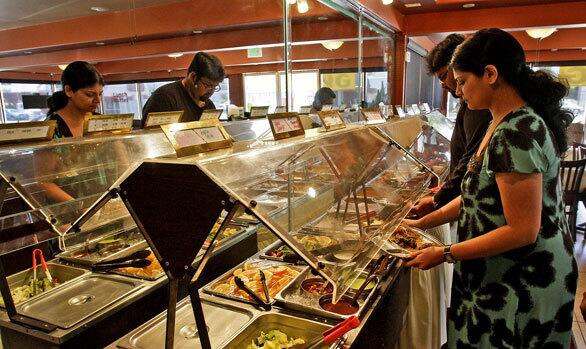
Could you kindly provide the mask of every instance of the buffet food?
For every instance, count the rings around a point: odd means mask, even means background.
[[[338,243],[335,239],[327,236],[311,235],[298,235],[294,237],[298,242],[302,244],[306,250],[311,251],[309,252],[319,249],[329,247]]]
[[[59,284],[55,278],[52,284],[45,276],[34,281],[31,278],[30,282],[24,285],[11,289],[11,293],[13,300],[15,304],[21,303],[35,296],[45,292],[51,289]],[[4,300],[0,297],[0,305],[4,306]]]
[[[277,329],[273,329],[265,333],[261,331],[261,333],[256,340],[253,340],[251,344],[245,349],[274,349],[291,348],[297,345],[305,344],[305,341],[301,338],[297,338],[289,337],[284,333]]]
[[[263,299],[264,295],[263,287],[259,270],[262,270],[265,276],[269,296],[273,297],[289,283],[299,274],[298,270],[289,266],[281,265],[265,265],[253,263],[245,263],[242,268],[238,268],[234,270],[231,276],[217,283],[212,286],[212,291],[221,294],[251,300],[253,299],[244,291],[237,287],[234,278],[239,277],[249,289]]]
[[[391,236],[389,240],[404,249],[412,252],[414,251],[423,249],[434,245],[433,243],[425,240],[421,234],[414,230],[410,228],[403,226],[399,226]]]
[[[242,227],[232,226],[228,225],[224,230],[221,235],[220,235],[215,239],[219,242],[224,239],[234,235],[239,232],[242,231]],[[212,228],[212,229],[208,235],[204,243],[204,247],[208,247],[211,243],[213,237],[221,226],[221,222],[216,222]]]
[[[160,264],[152,252],[147,258],[151,263],[149,266],[141,268],[136,268],[132,267],[115,269],[115,271],[126,275],[135,276],[140,278],[151,279],[155,279],[162,275],[164,272]]]

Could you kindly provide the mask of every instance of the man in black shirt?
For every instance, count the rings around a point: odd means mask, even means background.
[[[198,52],[195,55],[189,67],[187,76],[181,80],[160,87],[154,91],[144,106],[141,124],[144,128],[147,115],[151,112],[180,111],[185,111],[180,122],[195,121],[199,120],[204,110],[209,109],[215,109],[214,103],[210,99],[214,92],[219,91],[219,85],[225,77],[224,67],[217,57],[203,52]]]
[[[421,217],[446,204],[461,194],[460,186],[467,169],[468,162],[478,148],[485,134],[492,116],[488,110],[469,110],[465,102],[461,100],[451,141],[450,148],[451,157],[450,172],[441,188],[435,195],[422,198],[414,207],[413,211]],[[428,71],[440,80],[443,88],[447,90],[453,97],[458,98],[456,91],[457,86],[452,70],[449,65],[456,47],[462,43],[465,39],[463,35],[451,34],[434,48],[427,57]]]

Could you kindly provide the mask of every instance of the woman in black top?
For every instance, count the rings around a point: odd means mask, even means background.
[[[97,71],[95,67],[88,63],[83,61],[76,61],[69,64],[63,72],[61,77],[61,81],[63,90],[54,93],[47,101],[49,109],[47,120],[57,120],[57,125],[54,138],[72,137],[80,137],[83,135],[84,115],[95,113],[100,103],[104,85],[102,75]]]

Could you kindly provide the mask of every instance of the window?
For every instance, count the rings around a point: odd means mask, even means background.
[[[104,86],[104,89],[102,101],[102,109],[104,114],[120,114],[133,113],[135,119],[141,119],[141,114],[139,108],[137,89],[137,84],[133,83],[131,84],[113,84]]]
[[[155,90],[160,87],[167,84],[173,82],[171,81],[159,81],[157,82],[150,82],[140,83],[138,84],[140,93],[141,101],[142,105],[141,106],[141,111],[147,101]]]
[[[229,85],[229,79],[225,78],[219,85],[222,89],[219,91],[214,93],[210,99],[211,99],[217,109],[224,109],[223,115],[227,113],[228,108],[230,104]]]
[[[366,86],[365,87],[365,99],[369,108],[379,107],[379,103],[388,104],[388,95],[387,91],[388,83],[388,75],[386,71],[382,72],[366,72],[365,75]]]
[[[4,107],[4,122],[9,123],[45,120],[48,109],[46,106],[46,100],[52,93],[52,88],[51,84],[19,83],[1,83],[2,103]]]
[[[329,73],[321,74],[321,86],[331,88],[336,94],[336,98],[334,102],[335,105],[346,104],[344,105],[351,106],[355,104],[359,104],[359,99],[360,97],[357,93],[356,89],[358,85],[358,74],[353,72],[348,73]]]
[[[316,92],[319,88],[318,83],[318,71],[305,71],[303,72],[293,72],[291,84],[292,96],[290,111],[299,111],[300,107],[310,105],[312,104]],[[285,74],[281,72],[280,77],[281,105],[285,105],[286,99],[286,93]]]
[[[277,105],[277,81],[275,73],[269,74],[248,74],[244,75],[244,86],[245,94],[244,99],[246,110],[250,110],[250,106],[269,106],[269,112],[275,109]]]

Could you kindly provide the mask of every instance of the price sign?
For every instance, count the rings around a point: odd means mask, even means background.
[[[303,135],[305,134],[305,132],[298,113],[279,113],[271,115],[268,117],[274,139],[277,140]]]
[[[333,109],[333,105],[331,104],[323,104],[322,107],[322,111],[328,111]]]
[[[416,116],[417,115],[421,115],[421,110],[420,110],[418,105],[416,104],[412,104],[412,108]]]
[[[308,106],[301,106],[300,109],[299,114],[309,114],[311,110],[312,106],[310,105]]]
[[[213,120],[208,120],[180,123],[164,125],[161,126],[166,136],[172,144],[176,152],[178,157],[186,156],[218,149],[232,147],[232,140],[217,118]]]
[[[347,106],[345,105],[347,104],[341,104],[338,108],[338,110],[343,111],[345,111]]]
[[[379,123],[381,122],[385,122],[385,118],[382,116],[379,108],[371,108],[367,109],[361,109],[361,111],[364,117],[367,122],[375,122]]]
[[[407,105],[406,107],[406,111],[409,116],[414,116],[416,115],[414,110],[413,110],[412,106]]]
[[[288,112],[286,110],[286,106],[277,106],[274,112],[276,114],[280,113],[284,113]]]
[[[267,116],[268,112],[269,106],[252,106],[251,109],[250,114],[250,118],[263,118]]]
[[[318,115],[326,131],[334,130],[346,127],[345,123],[338,111],[333,110],[323,111],[323,110],[318,112]]]
[[[420,106],[421,108],[420,109],[425,111],[425,113],[430,113],[431,111],[431,109],[428,103],[424,103]]]
[[[37,122],[29,122],[0,125],[0,143],[5,144],[22,142],[51,140],[53,137],[56,125],[56,120],[49,120],[51,121]]]
[[[397,112],[397,115],[402,118],[407,116],[407,115],[403,109],[400,105],[396,105],[395,108]]]
[[[144,128],[151,128],[156,127],[162,125],[176,123],[180,122],[182,117],[184,113],[183,111],[171,111],[169,112],[158,112],[148,113],[145,122]]]
[[[204,110],[200,118],[200,121],[209,120],[214,120],[219,119],[223,111],[222,109],[207,109],[209,110]]]
[[[84,135],[104,133],[124,133],[131,132],[133,121],[133,114],[117,114],[113,115],[91,115],[85,117],[84,128]]]

